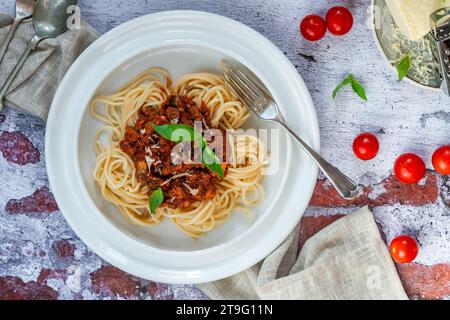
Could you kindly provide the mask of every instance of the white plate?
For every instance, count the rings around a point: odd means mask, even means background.
[[[113,265],[138,277],[168,283],[197,283],[217,280],[245,270],[263,259],[283,241],[297,224],[308,204],[317,178],[317,167],[282,131],[279,145],[280,169],[276,175],[266,176],[263,183],[267,193],[267,200],[256,209],[256,221],[250,226],[240,214],[235,214],[226,224],[197,241],[191,240],[168,221],[151,228],[136,227],[127,223],[116,208],[104,200],[92,178],[95,158],[92,147],[92,140],[99,123],[90,117],[87,107],[92,97],[99,93],[110,93],[148,67],[159,66],[168,69],[175,79],[186,73],[202,71],[220,72],[219,61],[224,58],[239,60],[254,71],[273,94],[290,126],[317,150],[319,149],[319,130],[313,103],[305,85],[289,60],[271,42],[253,30],[233,20],[213,14],[189,11],[171,11],[144,16],[128,22],[103,35],[82,54],[67,73],[55,96],[48,119],[46,135],[46,158],[50,183],[59,207],[73,230],[94,252]],[[265,123],[252,119],[247,126],[259,128],[268,127]]]

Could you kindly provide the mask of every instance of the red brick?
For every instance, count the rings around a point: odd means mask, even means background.
[[[441,299],[450,297],[450,264],[439,264],[431,266],[427,266],[415,263],[410,264],[397,265],[397,269],[402,280],[406,292],[411,298],[430,299]]]
[[[75,249],[76,251],[76,246],[68,241],[68,240],[63,239],[65,240],[59,240],[54,242],[52,246],[57,253],[59,257],[63,258],[74,257]]]
[[[48,188],[44,186],[40,188],[36,191],[30,196],[19,199],[13,199],[8,201],[5,207],[6,211],[11,214],[21,214],[44,213],[50,213],[58,211],[58,207],[52,193],[50,192]]]
[[[439,264],[432,266],[428,266],[412,263],[414,264],[398,264],[397,267],[400,277],[407,293],[410,298],[431,299],[440,299],[450,297],[450,264]],[[344,216],[340,214],[329,216],[303,216],[300,223],[299,249],[301,249],[306,241],[311,237],[324,228]],[[384,236],[383,232],[380,230],[381,236]]]
[[[40,153],[39,151],[28,138],[27,136],[20,132],[2,132],[0,135],[0,150],[2,153],[4,158],[9,162],[14,163],[19,165],[34,164],[40,161]]]
[[[172,300],[174,297],[172,289],[170,285],[161,283],[158,283],[150,281],[147,286],[147,289],[148,293],[152,300]]]
[[[343,199],[337,192],[332,185],[328,183],[326,179],[322,180],[318,180],[317,184],[316,184],[312,199],[311,198],[310,206],[327,207],[343,207],[353,205],[361,206],[367,203],[367,188],[365,188],[361,196],[354,200],[350,201]]]
[[[374,200],[369,202],[370,205],[375,206],[389,205],[396,203],[415,206],[420,206],[436,202],[439,196],[439,190],[437,178],[434,174],[429,173],[426,177],[425,185],[413,185],[400,182],[395,176],[391,176],[383,182],[386,192],[380,195]]]
[[[0,277],[0,300],[54,300],[58,298],[58,293],[47,285],[38,283],[33,281],[25,283],[23,280],[17,277],[9,276]]]
[[[299,246],[299,248],[302,248],[304,244],[308,239],[327,226],[344,216],[339,214],[338,215],[328,216],[303,216],[300,223]]]
[[[139,293],[140,284],[136,278],[114,267],[110,266],[103,266],[91,274],[92,291],[103,296],[114,297],[119,296],[123,298],[128,298],[137,297]]]
[[[37,283],[43,285],[43,284],[47,284],[47,281],[51,279],[59,279],[63,281],[67,281],[67,272],[66,270],[58,269],[51,269],[43,268],[40,273],[37,279]]]
[[[352,201],[344,200],[326,180],[318,180],[314,193],[310,203],[311,206],[326,207],[337,207],[358,206],[369,205],[373,207],[394,204],[402,204],[416,206],[420,206],[436,202],[439,195],[438,181],[435,175],[428,173],[424,185],[413,185],[402,183],[394,176],[389,177],[381,183],[383,187],[386,191],[374,198],[369,196],[374,189],[374,186],[365,187],[360,197]]]

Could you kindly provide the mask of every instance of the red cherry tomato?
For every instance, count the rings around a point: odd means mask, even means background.
[[[301,21],[300,28],[301,33],[306,40],[312,41],[316,41],[320,39],[325,35],[326,31],[326,24],[325,20],[321,17],[316,15],[308,15]]]
[[[379,142],[376,136],[370,133],[364,133],[355,138],[353,145],[353,150],[355,154],[359,159],[367,161],[375,158],[379,151]]]
[[[333,34],[338,36],[347,34],[351,29],[353,25],[353,17],[351,12],[346,8],[341,6],[337,6],[332,8],[327,12],[326,16],[327,26],[329,31]]]
[[[418,244],[416,240],[412,237],[405,235],[397,237],[391,242],[390,247],[390,251],[391,255],[396,262],[401,263],[409,263],[413,261],[417,257],[419,248],[418,249]]]
[[[425,176],[426,172],[426,166],[424,162],[420,157],[415,154],[411,153],[406,153],[397,158],[395,162],[394,168],[395,174],[400,181],[411,184],[416,184]]]
[[[450,145],[448,145],[440,148],[435,151],[432,158],[432,162],[435,169],[438,173],[446,175],[450,175]]]

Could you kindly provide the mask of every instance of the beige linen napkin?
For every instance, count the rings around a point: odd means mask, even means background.
[[[86,48],[97,38],[97,32],[90,26],[86,23],[82,21],[80,29],[70,30],[55,39],[48,39],[41,42],[36,51],[30,55],[11,87],[6,97],[5,105],[15,108],[23,112],[27,112],[44,120],[46,120],[53,97],[58,86],[70,66],[82,52]],[[26,47],[27,43],[32,37],[34,33],[34,28],[32,23],[22,23],[16,32],[5,57],[0,65],[0,85],[4,85],[3,84]],[[5,37],[10,27],[0,27],[0,43]]]
[[[407,299],[407,298],[385,244],[382,240],[371,212],[366,207],[341,219],[323,230],[308,240],[298,256],[298,227],[280,247],[262,262],[246,271],[226,279],[198,286],[212,299]],[[15,81],[7,98],[6,104],[39,117],[45,120],[47,116],[55,91],[67,70],[80,53],[97,37],[97,33],[87,24],[83,22],[80,30],[72,30],[57,38],[43,41],[39,46],[37,51],[32,53]],[[0,67],[0,84],[2,84],[25,48],[27,42],[33,34],[33,25],[29,23],[20,26]],[[8,27],[0,28],[0,42],[6,35]]]
[[[322,230],[307,241],[298,256],[298,239],[299,231],[298,226],[285,242],[262,262],[246,271],[226,279],[204,284],[198,285],[203,292],[213,299],[237,300],[244,299],[347,299],[408,299],[386,246],[381,237],[371,212],[365,207],[340,219]]]

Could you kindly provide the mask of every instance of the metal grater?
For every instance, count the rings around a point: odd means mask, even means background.
[[[441,74],[442,82],[441,89],[448,95],[450,95],[450,7],[446,7],[436,11],[430,16],[431,26],[431,34],[437,43],[438,49],[438,58],[440,63],[441,69]]]

